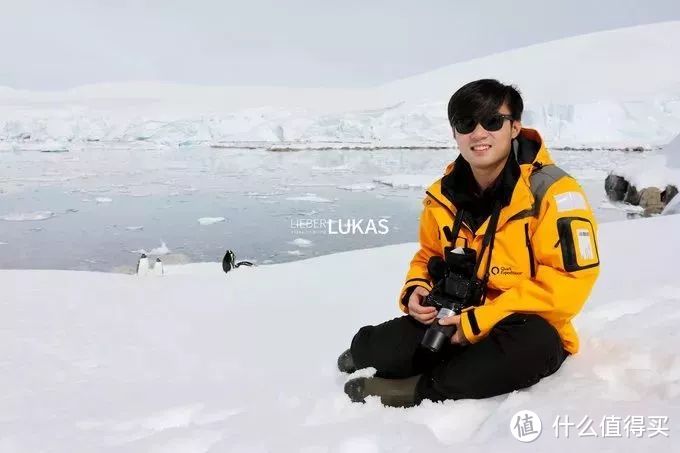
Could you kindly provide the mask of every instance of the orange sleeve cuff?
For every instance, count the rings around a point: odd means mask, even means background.
[[[415,286],[420,286],[430,291],[432,290],[432,287],[428,280],[419,278],[416,278],[407,280],[402,289],[399,296],[398,301],[398,305],[400,310],[408,315],[408,306],[407,308],[408,301],[404,302],[404,297],[408,289]]]

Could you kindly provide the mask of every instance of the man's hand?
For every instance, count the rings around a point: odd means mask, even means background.
[[[439,319],[439,324],[443,326],[448,325],[456,325],[456,331],[451,338],[451,343],[453,344],[464,345],[470,342],[465,338],[461,324],[460,317],[461,319],[461,315],[455,315]]]
[[[409,298],[408,305],[408,313],[419,322],[428,325],[432,323],[436,316],[436,308],[422,305],[425,296],[429,294],[428,290],[420,286],[416,286]]]

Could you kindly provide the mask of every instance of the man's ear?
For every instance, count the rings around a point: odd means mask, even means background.
[[[517,120],[516,120],[512,122],[512,139],[517,138],[522,128],[522,126],[521,121]]]

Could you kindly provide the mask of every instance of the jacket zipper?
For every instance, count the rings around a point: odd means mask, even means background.
[[[529,223],[527,222],[524,226],[525,234],[526,246],[528,250],[530,266],[530,270],[531,278],[534,278],[536,273],[534,258],[534,252],[531,243],[529,235]]]

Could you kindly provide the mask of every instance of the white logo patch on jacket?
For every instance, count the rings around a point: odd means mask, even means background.
[[[572,210],[587,209],[586,202],[582,194],[578,192],[573,191],[571,192],[565,192],[554,196],[557,206],[557,212],[563,212]]]

